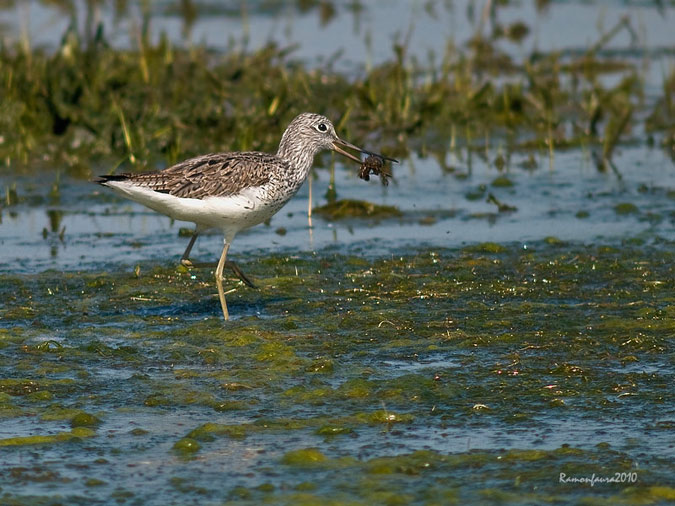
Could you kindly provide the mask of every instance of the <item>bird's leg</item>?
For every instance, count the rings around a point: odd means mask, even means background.
[[[227,260],[225,263],[226,266],[231,269],[236,276],[245,284],[251,288],[256,289],[257,287],[241,270],[233,261]]]
[[[226,260],[224,263],[224,267],[231,269],[234,274],[246,285],[251,288],[257,289],[257,287],[243,272],[234,261]],[[212,262],[206,262],[202,263],[193,263],[189,266],[197,268],[208,268],[216,267],[218,263]]]
[[[182,256],[180,261],[183,266],[190,267],[195,265],[188,258],[190,253],[199,234],[196,229],[195,230]]]
[[[181,258],[181,264],[187,267],[202,268],[209,268],[216,267],[219,263],[211,262],[193,262],[188,258],[190,253],[199,234],[200,233],[195,230]],[[243,283],[251,288],[257,289],[256,286],[233,261],[226,260],[224,265],[233,271],[233,272]]]
[[[312,182],[313,180],[312,173],[310,170],[308,178],[308,225],[311,230],[312,226],[312,203],[313,205],[312,198]]]
[[[222,283],[223,281],[223,277],[222,275],[224,266],[226,262],[226,258],[229,247],[229,243],[224,241],[224,245],[221,256],[216,269],[215,275],[218,292],[224,318],[226,321],[229,320],[229,315],[226,302]]]

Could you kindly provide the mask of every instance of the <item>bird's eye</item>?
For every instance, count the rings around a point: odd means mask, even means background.
[[[316,128],[317,128],[318,131],[322,132],[326,132],[328,129],[325,123],[319,123]]]

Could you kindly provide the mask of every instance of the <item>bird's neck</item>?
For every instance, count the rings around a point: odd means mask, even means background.
[[[286,161],[294,168],[299,178],[303,181],[307,176],[312,166],[314,159],[316,153],[312,150],[302,146],[300,143],[294,142],[287,137],[286,133],[284,133],[276,155],[277,157]]]

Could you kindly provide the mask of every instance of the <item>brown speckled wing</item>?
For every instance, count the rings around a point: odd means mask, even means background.
[[[212,196],[228,196],[237,194],[246,188],[260,186],[270,181],[273,171],[285,168],[286,162],[270,154],[255,152],[240,152],[238,153],[217,153],[200,156],[186,160],[163,170],[137,174],[123,174],[115,176],[103,176],[94,182],[102,183],[113,180],[130,182],[159,192],[166,193],[179,197],[201,199]]]

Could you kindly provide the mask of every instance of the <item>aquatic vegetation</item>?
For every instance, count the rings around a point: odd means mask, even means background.
[[[505,53],[504,44],[523,44],[533,26],[497,16],[511,2],[488,2],[489,10],[471,15],[489,20],[465,45],[448,44],[427,59],[413,56],[406,36],[393,38],[392,59],[344,74],[333,69],[335,57],[313,66],[296,58],[292,48],[273,44],[251,51],[245,44],[217,52],[199,44],[181,47],[149,31],[153,3],[142,4],[143,22],[129,45],[115,48],[102,28],[83,35],[71,27],[54,50],[21,44],[0,46],[0,225],[0,232],[25,227],[52,262],[38,260],[35,243],[21,235],[0,242],[23,249],[0,270],[0,496],[2,504],[90,503],[363,504],[577,503],[658,504],[673,501],[671,449],[675,414],[671,397],[674,326],[672,207],[675,191],[664,179],[673,153],[673,70],[664,72],[662,86],[645,85],[643,71],[651,55],[638,45],[628,51],[605,50],[616,34],[633,35],[632,19],[620,19],[585,49],[542,53]],[[235,320],[223,325],[209,269],[172,265],[175,243],[192,234],[190,229],[154,229],[153,219],[82,183],[96,166],[139,171],[205,152],[243,149],[274,150],[282,128],[299,111],[307,108],[328,114],[348,139],[406,161],[392,170],[391,186],[362,182],[356,177],[389,176],[378,159],[331,175],[329,190],[310,234],[334,233],[333,243],[297,248],[293,241],[306,232],[305,203],[281,215],[236,261],[254,274],[258,291],[228,279]],[[330,23],[338,9],[365,9],[360,3],[301,1],[294,8],[316,10],[321,23]],[[188,26],[206,8],[230,17],[232,7],[181,2],[160,7],[182,10]],[[277,17],[280,3],[253,2],[252,7]],[[128,232],[126,219],[143,221],[144,235]],[[600,231],[574,238],[569,226]],[[354,194],[336,190],[352,178],[357,186]],[[122,227],[111,231],[108,217],[121,215]],[[430,17],[440,4],[427,1],[423,7]],[[83,231],[71,232],[78,219],[91,225]],[[585,185],[588,167],[598,184]],[[597,238],[618,223],[622,231]],[[546,214],[545,226],[529,230]]]
[[[402,216],[402,214],[395,206],[383,206],[368,202],[346,199],[342,199],[313,209],[314,213],[331,220],[350,218],[366,217],[371,218],[389,218]]]
[[[594,496],[598,488],[561,486],[558,477],[638,472],[638,482],[605,485],[601,492],[623,500],[664,501],[672,492],[666,485],[671,468],[663,456],[645,462],[638,454],[654,451],[668,435],[670,409],[665,402],[675,302],[672,293],[672,245],[579,248],[552,237],[525,250],[514,245],[486,243],[458,250],[420,249],[389,258],[307,254],[293,260],[305,273],[302,278],[287,275],[288,258],[276,254],[255,263],[261,290],[237,290],[229,295],[241,316],[224,327],[205,272],[143,265],[152,275],[137,276],[132,272],[46,273],[1,276],[0,295],[9,305],[0,319],[0,412],[4,429],[3,450],[37,444],[55,458],[64,447],[87,440],[77,459],[90,469],[72,489],[80,497],[112,498],[119,490],[109,476],[129,463],[129,455],[165,462],[176,480],[169,497],[247,497],[254,502],[270,496],[277,502],[334,496],[341,501],[370,501],[397,497],[420,502],[440,497],[516,501],[526,486],[534,503],[551,497],[569,501]],[[0,484],[20,483],[40,491],[38,476],[68,476],[58,457],[37,465],[35,475],[22,470],[16,454],[3,453],[9,472]],[[232,458],[251,475],[213,487],[212,471],[230,477]],[[37,419],[36,432],[22,436],[20,426],[27,417]],[[572,440],[560,424],[576,424],[580,435]],[[148,499],[144,492],[129,488],[128,499]],[[66,432],[53,425],[64,422],[74,428]],[[518,442],[500,450],[502,438]],[[649,414],[657,408],[663,416],[656,420]],[[49,326],[35,322],[36,311]],[[266,318],[255,314],[263,306]]]
[[[0,447],[50,444],[70,441],[76,439],[93,437],[95,433],[93,430],[82,427],[75,427],[70,432],[66,432],[49,435],[37,435],[22,437],[17,437],[0,439]]]
[[[1,82],[2,102],[0,155],[6,166],[43,167],[54,161],[67,166],[71,173],[88,178],[91,160],[139,168],[173,163],[190,155],[216,151],[273,149],[284,125],[299,111],[316,108],[314,97],[321,97],[319,112],[332,116],[346,137],[358,142],[367,134],[395,156],[406,156],[412,152],[444,154],[449,147],[480,151],[489,148],[490,139],[503,139],[507,156],[498,158],[503,163],[514,150],[532,147],[549,151],[572,146],[593,147],[601,171],[609,167],[616,144],[639,141],[634,133],[645,127],[651,139],[673,148],[672,74],[663,81],[662,94],[646,101],[638,61],[617,59],[601,50],[627,24],[624,20],[616,30],[611,30],[586,52],[578,55],[538,54],[519,62],[499,50],[502,33],[498,30],[489,37],[477,35],[465,49],[448,44],[439,61],[424,62],[408,57],[405,42],[394,43],[395,60],[370,68],[364,75],[349,78],[329,68],[311,69],[294,60],[291,51],[271,44],[257,51],[235,50],[215,53],[200,45],[183,50],[161,36],[154,43],[146,31],[133,40],[132,49],[113,49],[101,28],[89,39],[69,27],[56,51],[50,52],[21,45],[0,47],[0,69],[7,78]],[[605,74],[612,74],[611,85],[602,80]],[[523,27],[514,27],[515,33],[524,34]],[[493,77],[489,82],[482,78],[486,72]]]

